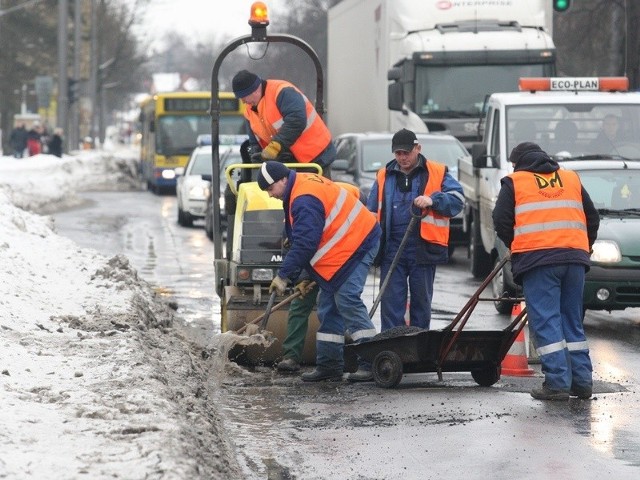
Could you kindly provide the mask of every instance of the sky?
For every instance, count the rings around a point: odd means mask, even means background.
[[[236,37],[250,33],[248,22],[251,6],[255,0],[154,0],[140,14],[142,21],[141,32],[151,40],[154,46],[161,45],[163,36],[169,28],[184,34],[196,43],[216,38],[229,40]],[[272,25],[277,24],[278,14],[278,7],[282,0],[271,0],[265,2],[269,10]],[[125,0],[132,3],[134,0]]]
[[[122,254],[109,258],[92,249],[85,249],[56,233],[52,217],[32,212],[77,205],[81,189],[112,188],[136,159],[135,153],[102,151],[83,151],[74,156],[39,155],[23,159],[0,155],[0,406],[0,478],[55,480],[125,478],[213,478],[205,473],[215,471],[223,478],[238,478],[229,455],[211,455],[211,445],[225,445],[209,415],[201,416],[195,392],[192,357],[181,340],[170,333],[174,312],[160,300]]]

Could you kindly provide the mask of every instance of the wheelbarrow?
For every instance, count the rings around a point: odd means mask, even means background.
[[[393,388],[397,386],[405,373],[418,373],[437,372],[440,381],[444,372],[470,372],[473,378],[479,385],[488,387],[496,383],[500,378],[502,361],[526,323],[526,308],[521,311],[504,330],[463,330],[479,301],[492,299],[481,299],[481,294],[509,259],[508,255],[500,261],[457,315],[447,327],[437,330],[421,330],[397,334],[397,329],[392,329],[377,335],[371,339],[357,344],[346,345],[345,350],[370,362],[375,383],[381,388]],[[396,327],[406,331],[408,327]]]

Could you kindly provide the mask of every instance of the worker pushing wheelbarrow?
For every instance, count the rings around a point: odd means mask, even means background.
[[[438,330],[424,330],[398,335],[396,329],[386,331],[365,342],[345,346],[345,350],[350,354],[355,354],[372,363],[373,378],[377,385],[384,388],[392,388],[397,386],[405,373],[418,373],[437,372],[441,381],[443,372],[470,372],[474,380],[481,386],[491,386],[500,379],[502,361],[526,323],[526,308],[522,310],[504,330],[463,330],[480,299],[480,295],[509,259],[508,255],[498,264],[448,326]]]

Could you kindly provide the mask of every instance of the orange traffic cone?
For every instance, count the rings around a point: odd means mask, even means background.
[[[501,367],[501,375],[510,376],[532,376],[536,373],[534,370],[529,368],[526,350],[524,330],[521,330],[502,362]],[[521,313],[521,304],[514,304],[512,311],[512,320]]]

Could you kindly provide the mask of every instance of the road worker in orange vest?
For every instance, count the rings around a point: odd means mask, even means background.
[[[511,263],[514,280],[523,287],[530,329],[535,339],[536,351],[540,359],[545,379],[541,387],[532,389],[531,397],[542,400],[567,400],[572,395],[584,399],[592,396],[592,365],[583,325],[583,292],[586,272],[590,265],[590,252],[599,228],[599,216],[589,195],[582,185],[576,172],[564,169],[535,143],[526,142],[518,145],[512,150],[509,159],[514,164],[514,172],[501,180],[501,187],[493,213],[494,227],[497,235],[511,251]]]

